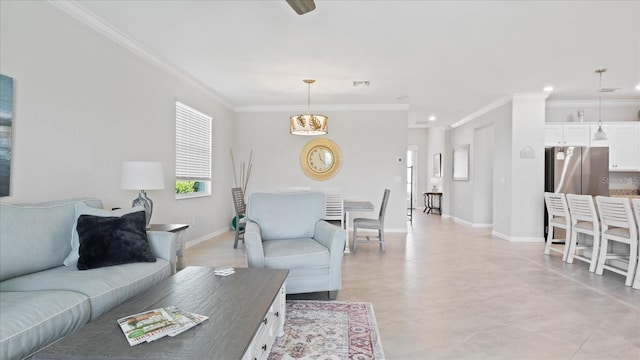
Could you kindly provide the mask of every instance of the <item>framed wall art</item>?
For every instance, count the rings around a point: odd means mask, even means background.
[[[453,181],[469,181],[469,153],[470,145],[466,144],[454,148],[453,153]]]
[[[12,135],[13,109],[13,79],[4,75],[0,75],[0,197],[6,196],[10,196],[10,183],[11,157]]]
[[[433,176],[439,178],[442,176],[441,171],[441,153],[435,153],[437,154],[433,155]]]

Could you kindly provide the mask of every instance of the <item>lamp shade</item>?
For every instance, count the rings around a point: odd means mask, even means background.
[[[328,118],[324,115],[308,114],[303,114],[299,115],[295,115],[290,117],[290,133],[294,135],[312,136],[317,135],[322,135],[327,134],[328,130],[327,126],[328,122],[327,123]]]
[[[121,188],[125,190],[152,190],[165,189],[162,163],[158,162],[136,161],[127,161],[122,163],[121,182]]]

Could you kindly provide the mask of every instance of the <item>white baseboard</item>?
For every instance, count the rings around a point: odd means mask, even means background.
[[[447,215],[443,215],[443,217],[451,218],[454,222],[460,223],[469,226],[479,228],[489,228],[493,227],[493,223],[473,223],[463,219],[453,216]]]
[[[212,239],[212,238],[223,234],[230,231],[230,230],[226,229],[221,229],[216,231],[212,233],[207,234],[195,239],[193,239],[185,243],[185,248],[189,248],[205,241]]]
[[[493,224],[491,223],[484,223],[486,224],[480,223],[474,223],[473,222],[472,227],[481,228],[492,228],[493,226]]]
[[[406,228],[402,229],[398,228],[386,228],[385,226],[384,232],[387,233],[406,233],[408,232]],[[376,231],[378,230],[366,229],[360,229],[363,231]],[[353,231],[353,227],[350,227],[348,231],[350,233],[354,232]]]
[[[512,242],[544,242],[544,238],[542,237],[516,237],[510,236],[494,231],[492,231],[491,235],[498,238]]]
[[[450,216],[450,217],[454,222],[469,226],[470,226],[474,225],[472,223],[468,221],[454,216]]]

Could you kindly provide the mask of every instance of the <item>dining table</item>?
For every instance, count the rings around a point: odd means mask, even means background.
[[[343,203],[345,215],[344,227],[346,231],[346,237],[345,248],[344,253],[350,253],[349,234],[349,212],[374,212],[374,205],[369,201],[365,201],[347,200],[345,199]]]

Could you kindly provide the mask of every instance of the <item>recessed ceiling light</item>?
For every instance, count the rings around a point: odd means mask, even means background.
[[[428,120],[433,122],[434,120],[435,122],[436,118],[434,115],[430,115],[432,116],[429,116]]]
[[[369,87],[370,85],[370,81],[353,81],[353,86],[355,87],[362,86]]]
[[[638,90],[640,90],[640,84],[636,85],[635,89]]]
[[[554,90],[554,87],[552,86],[547,86],[543,88],[543,91],[548,92],[550,92]]]

